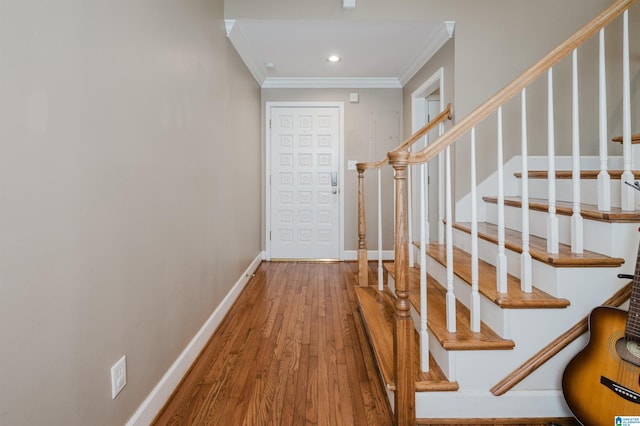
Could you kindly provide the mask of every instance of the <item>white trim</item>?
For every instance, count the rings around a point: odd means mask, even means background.
[[[265,171],[264,182],[265,204],[265,237],[266,247],[264,259],[271,260],[271,244],[270,240],[271,224],[271,196],[270,188],[271,162],[271,133],[270,129],[271,113],[271,108],[275,107],[282,108],[314,108],[318,107],[331,108],[338,108],[339,118],[339,184],[339,200],[340,204],[339,219],[339,260],[344,260],[344,224],[345,220],[344,209],[344,183],[345,179],[344,160],[344,102],[317,102],[313,101],[305,102],[269,101],[265,103]]]
[[[352,261],[357,260],[357,250],[344,250],[344,261]],[[394,261],[394,250],[382,250],[382,259],[387,260]],[[378,250],[368,250],[367,254],[369,261],[378,260]]]
[[[268,77],[262,80],[257,79],[262,88],[401,88],[404,86],[398,78],[331,78],[277,77]]]
[[[415,59],[400,76],[399,81],[402,87],[409,82],[412,77],[429,61],[448,40],[452,37],[455,25],[455,21],[444,21],[441,26],[435,30],[429,40],[427,45],[420,55],[418,55]]]
[[[219,325],[263,259],[263,253],[260,252],[245,271],[222,301],[188,344],[126,424],[128,426],[149,425],[162,408],[171,395]]]
[[[412,104],[412,132],[414,133],[424,126],[426,123],[426,98],[437,89],[439,89],[440,105],[440,111],[444,110],[444,101],[445,97],[444,90],[444,68],[441,67],[418,88],[411,94]]]
[[[235,25],[236,20],[225,20],[225,29],[227,33],[227,36],[233,46],[240,56],[250,72],[258,83],[264,82],[265,76],[261,66],[255,61],[255,57],[251,54],[247,54],[244,52],[251,52],[248,42],[244,34],[241,30],[241,25]]]

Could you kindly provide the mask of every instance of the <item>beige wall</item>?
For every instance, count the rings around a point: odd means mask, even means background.
[[[344,199],[345,223],[345,250],[356,250],[358,238],[357,229],[357,171],[347,171],[347,160],[376,161],[386,157],[386,153],[402,142],[402,89],[262,89],[263,106],[268,102],[282,101],[297,102],[327,101],[344,102],[345,139],[343,160],[345,173],[344,179],[345,189]],[[365,192],[371,196],[367,197],[367,242],[370,249],[377,248],[377,201],[375,197],[377,190],[377,173],[367,172]],[[391,170],[384,170],[385,183],[383,188],[385,199],[383,217],[392,217],[392,196]],[[388,222],[389,226],[383,227],[383,244],[385,249],[393,249],[393,226]],[[349,93],[359,93],[359,103],[349,103]]]
[[[119,425],[127,421],[260,251],[260,90],[224,36],[223,1],[150,1],[0,0],[0,425]],[[121,394],[112,401],[109,374],[111,365],[126,353],[129,381]]]

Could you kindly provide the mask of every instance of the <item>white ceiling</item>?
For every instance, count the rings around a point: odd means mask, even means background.
[[[402,21],[301,20],[267,20],[241,19],[227,21],[227,33],[231,42],[259,84],[264,88],[287,87],[402,87],[452,35],[454,22]],[[332,64],[326,59],[333,54],[340,56],[343,60]]]

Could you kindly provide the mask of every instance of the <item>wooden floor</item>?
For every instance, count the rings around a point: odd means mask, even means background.
[[[392,416],[357,309],[354,287],[356,283],[357,263],[306,263],[264,262],[258,269],[180,386],[156,419],[155,425],[370,425],[383,426],[392,424]]]

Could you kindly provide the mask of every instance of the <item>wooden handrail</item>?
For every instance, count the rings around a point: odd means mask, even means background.
[[[538,352],[510,374],[494,386],[491,391],[494,395],[499,396],[504,394],[528,376],[580,336],[588,330],[588,321],[589,317],[587,316]],[[629,283],[602,304],[605,306],[617,307],[629,299],[631,293],[632,283]]]
[[[446,107],[446,108],[407,139],[399,146],[392,150],[392,152],[402,151],[405,150],[419,140],[436,126],[445,120],[452,120],[452,108],[450,102]],[[357,170],[376,169],[380,168],[389,163],[387,155],[385,158],[375,162],[370,162],[356,163]]]
[[[520,92],[574,50],[621,14],[633,4],[636,0],[618,0],[608,8],[584,26],[563,43],[524,72],[490,98],[453,126],[445,133],[421,151],[411,154],[409,160],[410,164],[423,163],[430,160],[469,131],[475,126]]]

